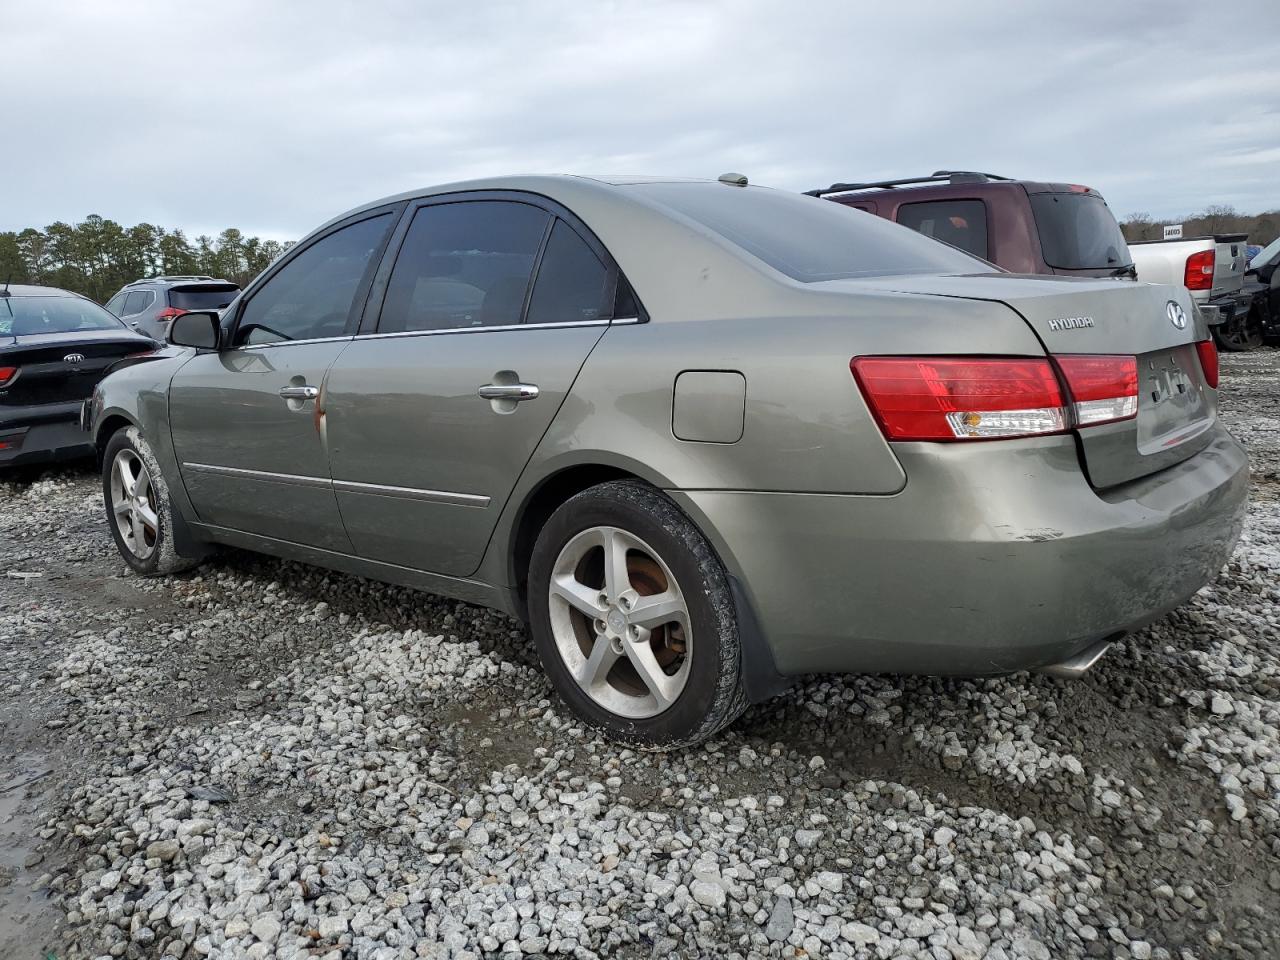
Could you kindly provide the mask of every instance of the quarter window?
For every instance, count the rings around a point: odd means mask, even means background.
[[[551,215],[536,206],[512,201],[477,200],[427,205],[417,210],[406,234],[389,281],[378,328],[381,333],[513,325],[520,323],[533,269]]]
[[[241,314],[235,340],[237,345],[282,342],[340,336],[345,333],[355,297],[373,254],[379,247],[391,223],[390,214],[381,214],[334,231],[311,245],[290,260],[258,290],[246,304]]]
[[[980,200],[947,200],[904,204],[899,207],[897,214],[897,222],[933,239],[939,240],[984,259],[988,258],[987,228],[985,203]]]
[[[607,301],[609,272],[605,265],[577,232],[562,220],[556,220],[542,259],[528,310],[527,323],[574,322],[591,321],[608,317]]]
[[[120,317],[122,313],[122,309],[127,295],[124,293],[120,293],[107,302],[105,308],[116,317]]]

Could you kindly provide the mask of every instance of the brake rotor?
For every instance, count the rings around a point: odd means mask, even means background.
[[[650,557],[637,553],[630,553],[627,558],[627,570],[631,586],[640,596],[653,596],[667,591],[669,587],[668,581],[659,564]],[[656,628],[651,632],[650,644],[658,663],[664,670],[678,663],[687,650],[683,628],[680,624],[672,622]]]

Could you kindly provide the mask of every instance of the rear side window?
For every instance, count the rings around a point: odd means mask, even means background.
[[[1029,195],[1036,222],[1044,260],[1050,267],[1065,269],[1092,269],[1125,267],[1132,263],[1125,240],[1115,219],[1106,203],[1098,196],[1080,193],[1040,193]]]
[[[237,344],[258,344],[343,336],[355,296],[374,252],[379,248],[391,222],[390,214],[382,214],[339,229],[312,244],[286,263],[255,293],[242,310],[235,340]]]
[[[104,308],[117,317],[121,315],[123,307],[127,294],[122,292],[117,295],[107,302]]]
[[[140,313],[153,303],[156,295],[151,291],[135,291],[128,294],[124,302],[122,316],[129,317]]]
[[[898,208],[897,222],[933,239],[947,243],[966,252],[985,259],[988,255],[986,207],[982,200],[944,200],[904,204]]]
[[[168,291],[169,306],[186,311],[222,309],[229,305],[239,292],[239,287],[232,284],[174,287]]]
[[[557,219],[543,255],[528,310],[527,323],[577,322],[592,321],[608,317],[608,269],[582,237],[564,221]]]
[[[390,278],[377,332],[387,333],[520,324],[533,267],[550,221],[550,213],[529,204],[497,200],[476,200],[427,205],[418,210],[410,224]]]
[[[849,209],[837,202],[758,187],[743,188],[715,183],[685,182],[658,182],[631,185],[628,189],[689,219],[785,275],[802,282],[891,275],[990,272],[992,266],[923,237],[886,220]]]

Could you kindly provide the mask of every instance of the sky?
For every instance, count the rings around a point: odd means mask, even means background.
[[[175,3],[0,0],[5,52],[0,57],[0,231],[81,219],[90,214],[211,234],[231,225],[251,234],[290,240],[352,206],[406,189],[509,172],[712,176],[735,170],[756,183],[791,189],[967,168],[1035,180],[1084,183],[1101,191],[1119,217],[1138,210],[1166,219],[1221,202],[1248,213],[1280,207],[1280,32],[1274,0],[1131,2],[789,2],[749,0],[470,2],[261,2]]]

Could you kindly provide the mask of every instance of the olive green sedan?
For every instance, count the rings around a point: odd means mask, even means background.
[[[1068,677],[1084,672],[1115,639],[1176,607],[1216,574],[1237,541],[1246,499],[1247,458],[1217,417],[1218,363],[1208,331],[1185,290],[1127,281],[1016,276],[877,216],[727,176],[718,181],[528,176],[446,185],[373,202],[321,226],[256,279],[222,315],[194,311],[174,319],[169,353],[107,376],[83,414],[102,457],[106,520],[122,555],[139,574],[169,574],[222,543],[490,605],[525,620],[549,677],[571,710],[623,739],[657,746],[698,742],[804,674],[835,671],[985,675],[1037,669]]]

